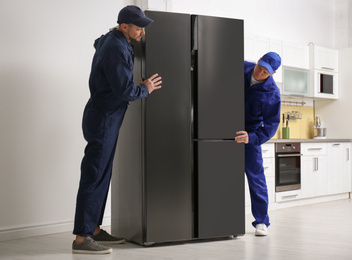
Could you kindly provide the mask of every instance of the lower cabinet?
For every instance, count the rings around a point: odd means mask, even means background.
[[[328,194],[333,194],[349,192],[351,191],[351,173],[350,175],[351,170],[350,151],[351,144],[346,142],[337,143],[328,143],[328,170],[329,174],[328,187]]]
[[[338,194],[351,192],[351,170],[350,151],[351,143],[347,142],[335,142],[337,143],[330,142],[322,143],[301,143],[301,150],[303,155],[301,158],[301,198],[306,198]]]
[[[271,144],[263,144],[262,147],[263,162],[264,172],[266,179],[267,186],[268,192],[269,204],[273,202],[275,202],[275,151],[274,144],[269,143]]]
[[[328,194],[328,178],[327,143],[301,143],[301,150],[303,155],[301,158],[301,198],[320,196]]]
[[[268,143],[261,145],[262,149],[263,161],[264,172],[265,174],[268,191],[269,204],[271,204],[275,202],[275,158],[274,143]],[[247,178],[245,178],[245,199],[246,213],[250,213],[250,208],[251,204],[250,195]]]
[[[275,192],[275,143],[267,143],[262,145],[263,163],[268,190],[269,202],[269,209],[298,205],[302,199],[308,199],[306,203],[314,202],[314,198],[321,197],[317,201],[325,200],[322,196],[342,195],[352,191],[351,162],[351,142],[324,142],[308,143],[301,142],[301,189],[281,192]],[[246,177],[245,192],[245,196],[246,214],[250,213],[250,197],[247,179]]]

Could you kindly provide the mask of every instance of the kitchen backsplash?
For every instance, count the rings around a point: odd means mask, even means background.
[[[309,106],[293,105],[281,104],[281,119],[280,124],[276,133],[273,139],[283,139],[283,132],[282,127],[286,127],[287,121],[287,116],[289,112],[291,118],[288,120],[289,134],[289,139],[309,139],[313,138],[314,113],[314,106]],[[283,122],[283,113],[285,116],[285,122]]]

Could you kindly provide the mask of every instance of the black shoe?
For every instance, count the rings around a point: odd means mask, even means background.
[[[91,238],[89,237],[87,237],[85,241],[79,244],[78,244],[74,241],[73,240],[72,248],[72,252],[78,254],[110,254],[112,251],[112,249],[103,245],[98,244],[98,243]]]
[[[119,244],[124,243],[126,242],[124,238],[121,238],[115,237],[107,233],[105,230],[101,229],[99,233],[97,235],[93,235],[92,238],[99,243],[104,244]]]

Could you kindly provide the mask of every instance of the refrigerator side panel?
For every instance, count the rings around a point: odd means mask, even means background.
[[[143,100],[138,100],[130,103],[126,112],[123,124],[120,130],[113,166],[111,185],[111,230],[112,234],[119,237],[123,237],[130,241],[134,241],[142,244],[144,235],[143,230],[143,153],[142,118],[142,112]],[[134,65],[134,78],[135,84],[139,84],[139,79],[141,75],[141,65],[142,59],[141,44],[137,44],[134,49],[135,50]]]
[[[192,160],[191,143],[191,88],[190,21],[190,15],[161,12],[146,11],[146,15],[155,21],[150,26],[146,27],[145,64],[145,78],[157,73],[162,77],[162,88],[154,92],[146,99],[145,112],[145,154],[146,162],[145,166],[146,208],[146,243],[161,242],[191,239],[193,230],[192,195],[192,169],[191,164]]]
[[[233,235],[235,236],[245,234],[244,179],[244,145],[236,143],[232,141],[208,142],[203,141],[198,143],[198,165],[199,169],[198,182],[198,238],[204,238],[221,237]]]
[[[198,64],[197,69],[198,73],[197,80],[198,104],[197,108],[198,132],[196,138],[203,139],[219,139],[234,138],[236,131],[244,130],[244,63],[243,24],[242,20],[223,18],[202,16],[198,16],[197,42],[198,46]]]

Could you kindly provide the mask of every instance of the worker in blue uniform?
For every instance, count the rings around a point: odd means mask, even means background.
[[[117,21],[119,25],[95,41],[94,46],[96,50],[93,59],[89,81],[90,97],[84,110],[82,128],[87,143],[81,165],[81,177],[77,196],[75,220],[73,233],[77,236],[72,246],[73,253],[103,254],[111,253],[112,249],[102,244],[107,243],[123,243],[125,239],[112,236],[99,227],[101,226],[112,172],[112,167],[119,131],[125,115],[129,102],[146,97],[153,91],[161,88],[161,78],[157,73],[145,80],[141,78],[139,87],[133,83],[133,71],[134,67],[133,58],[134,53],[130,41],[140,41],[145,32],[143,28],[154,22],[147,17],[138,6],[126,6],[119,13]]]
[[[268,226],[270,225],[268,213],[268,194],[263,165],[261,146],[275,135],[280,122],[280,112],[281,102],[279,90],[272,76],[281,65],[281,58],[276,52],[267,52],[256,64],[244,61],[245,91],[245,131],[240,131],[235,134],[239,135],[234,139],[240,143],[245,143],[245,170],[247,177],[250,193],[252,214],[255,220],[252,224],[256,229],[255,235],[260,236],[264,236],[268,234]]]

